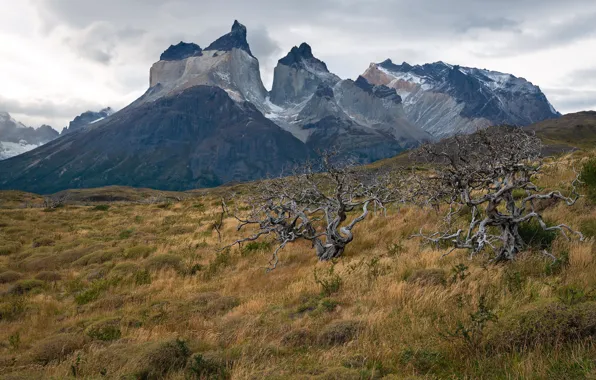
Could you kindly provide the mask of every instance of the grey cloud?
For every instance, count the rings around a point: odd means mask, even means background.
[[[571,89],[544,89],[545,93],[556,108],[562,113],[578,112],[584,110],[596,110],[596,90],[581,90]]]

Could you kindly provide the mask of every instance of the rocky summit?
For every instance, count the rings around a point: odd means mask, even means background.
[[[436,138],[448,137],[458,133],[469,133],[481,128],[503,124],[524,126],[547,119],[557,118],[561,115],[554,109],[540,89],[524,79],[508,74],[482,69],[463,67],[442,62],[413,66],[407,63],[395,64],[389,59],[383,62],[371,64],[363,75],[369,82],[394,88],[403,99],[404,109],[408,119]]]
[[[426,142],[499,124],[525,125],[559,116],[539,88],[522,78],[498,72],[457,66],[441,62],[423,65],[395,64],[390,60],[373,64],[355,80],[341,78],[332,72],[307,43],[295,46],[276,64],[271,92],[266,90],[261,79],[259,61],[252,53],[247,40],[247,28],[236,20],[230,31],[202,49],[193,42],[181,42],[166,49],[150,70],[149,89],[138,99],[114,115],[110,109],[82,114],[73,120],[59,139],[0,165],[0,188],[26,190],[45,193],[71,188],[125,185],[174,190],[182,190],[281,175],[288,167],[305,160],[317,151],[334,148],[362,164],[392,156]]]
[[[8,158],[13,157],[33,149],[50,141],[59,136],[58,132],[48,125],[44,125],[36,129],[25,125],[17,121],[7,112],[0,112],[0,160],[4,160]]]

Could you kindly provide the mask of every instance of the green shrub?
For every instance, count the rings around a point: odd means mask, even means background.
[[[61,275],[57,272],[51,271],[42,271],[35,276],[35,279],[47,282],[56,282],[61,280],[62,279]]]
[[[407,279],[407,283],[417,284],[423,286],[437,286],[446,284],[446,280],[447,274],[444,270],[436,268],[431,268],[429,269],[420,269],[413,272]]]
[[[124,257],[130,259],[142,258],[146,258],[152,253],[155,251],[155,247],[148,246],[146,245],[138,245],[140,246],[135,246],[127,249],[124,253]]]
[[[164,343],[146,353],[141,360],[143,368],[137,375],[137,378],[146,379],[157,379],[164,378],[168,373],[185,368],[191,353],[185,342],[178,339],[177,340]]]
[[[537,250],[547,250],[551,248],[553,242],[557,236],[557,230],[550,231],[544,230],[536,220],[532,220],[532,221],[520,224],[518,231],[520,236],[524,242],[529,248]],[[546,225],[549,226],[552,224],[545,221]]]
[[[106,341],[111,341],[115,340],[120,339],[121,335],[120,324],[120,319],[106,319],[101,321],[96,322],[87,328],[86,333],[89,337],[95,340]]]
[[[0,273],[0,284],[2,284],[14,282],[19,280],[23,277],[20,273],[13,271],[12,272],[11,270]]]
[[[152,270],[154,271],[164,269],[171,269],[180,270],[182,266],[182,261],[180,257],[168,254],[160,254],[162,255],[157,255],[149,258],[147,261],[145,266],[147,270]]]
[[[303,328],[301,329],[293,330],[287,333],[282,337],[281,341],[282,345],[290,347],[306,347],[311,345],[316,342],[316,335],[308,329]]]
[[[55,243],[56,242],[52,239],[48,237],[38,237],[33,240],[32,247],[35,248],[49,246],[53,246]]]
[[[555,275],[559,274],[566,268],[570,265],[570,260],[568,252],[561,252],[558,258],[555,259],[555,261],[550,261],[546,263],[545,268],[545,275]]]
[[[207,358],[200,354],[192,356],[188,368],[188,372],[193,379],[205,379],[222,380],[231,378],[225,364],[210,358]]]
[[[568,285],[561,288],[557,290],[558,299],[563,303],[570,306],[596,299],[596,294],[591,290],[586,290],[582,288],[572,285]]]
[[[133,229],[128,229],[120,232],[119,237],[119,238],[123,240],[126,239],[130,238],[133,235],[134,231]]]
[[[109,210],[110,208],[110,206],[108,205],[98,205],[94,207],[93,206],[92,211],[101,211],[105,212]]]
[[[101,264],[112,260],[120,254],[120,251],[116,249],[112,249],[110,250],[93,252],[82,257],[73,262],[73,265],[78,266],[86,266],[92,264]]]
[[[39,342],[32,350],[32,357],[35,362],[45,365],[55,361],[59,362],[65,360],[69,355],[83,347],[85,343],[85,340],[83,336],[76,334],[59,334],[61,335],[51,336]]]
[[[464,342],[470,349],[478,349],[481,344],[487,327],[489,323],[493,323],[497,321],[498,317],[488,305],[484,296],[481,296],[478,303],[477,310],[469,314],[468,320],[458,320],[455,329],[452,331],[441,332],[440,336],[448,340],[459,340]]]
[[[216,255],[214,259],[210,261],[206,271],[205,271],[204,275],[206,279],[210,279],[214,275],[220,270],[230,265],[231,263],[231,254],[229,249],[227,249],[216,253]]]
[[[99,298],[102,293],[109,288],[110,284],[107,280],[98,280],[93,282],[89,288],[80,293],[75,296],[75,302],[80,305],[84,305],[94,301]]]
[[[444,368],[447,364],[447,360],[441,352],[421,349],[422,350],[405,349],[400,356],[400,363],[407,367],[412,367],[419,374],[424,375],[434,372],[432,370]]]
[[[583,185],[586,190],[586,196],[592,203],[596,203],[596,158],[592,158],[585,163],[582,168],[580,175],[580,179],[583,183]]]
[[[321,294],[325,296],[329,296],[336,293],[340,290],[343,281],[339,275],[334,272],[335,264],[333,263],[327,270],[323,270],[319,271],[316,267],[314,270],[314,279],[317,284],[321,287]]]
[[[42,289],[46,284],[45,282],[40,280],[34,279],[28,279],[24,280],[19,280],[9,289],[9,293],[15,295],[21,295],[29,293],[33,291],[37,291]]]
[[[356,338],[361,328],[361,322],[349,321],[339,321],[333,322],[322,329],[318,339],[319,343],[327,346],[342,345]]]

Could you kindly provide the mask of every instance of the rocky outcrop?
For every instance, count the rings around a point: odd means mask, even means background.
[[[181,41],[178,45],[172,45],[165,51],[161,54],[160,59],[162,61],[168,61],[183,60],[190,57],[202,55],[202,50],[199,45],[192,43],[186,43]]]
[[[363,75],[370,83],[395,88],[403,100],[404,110],[409,121],[417,125],[438,139],[460,133],[469,133],[493,125],[505,124],[525,126],[535,122],[561,116],[552,106],[538,87],[522,78],[494,71],[450,65],[442,62],[413,66],[405,62],[400,65],[394,64],[390,59],[378,64],[372,64]]]
[[[108,107],[97,112],[91,111],[87,111],[76,117],[70,122],[68,127],[66,127],[62,130],[61,135],[72,132],[79,129],[91,124],[97,123],[111,116],[114,112],[112,108]]]
[[[339,82],[340,78],[334,74],[330,73],[325,63],[313,56],[311,47],[307,43],[303,43],[298,47],[293,47],[289,53],[283,58],[279,60],[274,72],[274,79],[272,89],[270,95],[271,102],[278,105],[283,106],[290,104],[297,104],[303,101],[312,95],[321,83],[328,86],[332,86]]]
[[[258,60],[252,56],[246,38],[246,28],[236,21],[232,27],[232,31],[214,42],[199,54],[175,60],[160,60],[153,65],[150,71],[150,87],[146,94],[132,105],[137,106],[167,96],[173,96],[192,87],[203,85],[221,87],[234,99],[240,102],[249,101],[264,111],[262,106],[268,93],[261,80]]]
[[[213,186],[234,181],[247,181],[280,174],[283,169],[306,159],[309,151],[304,144],[266,118],[251,103],[234,101],[223,89],[210,86],[196,86],[171,97],[167,97],[136,107],[128,107],[104,121],[70,133],[39,148],[12,159],[9,165],[0,162],[0,189],[18,189],[40,193],[51,193],[70,188],[82,188],[121,185],[169,190],[182,190]]]

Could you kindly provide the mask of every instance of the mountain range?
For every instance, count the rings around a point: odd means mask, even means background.
[[[394,64],[389,60],[372,64],[357,80],[343,79],[331,72],[323,61],[315,57],[310,46],[304,43],[291,49],[277,64],[271,91],[267,91],[261,80],[258,61],[247,44],[247,28],[236,20],[230,31],[203,49],[198,44],[182,42],[167,48],[150,70],[149,89],[129,106],[116,113],[81,115],[56,139],[39,148],[0,163],[0,187],[48,193],[70,188],[124,185],[172,190],[183,190],[275,176],[322,150],[335,147],[363,164],[392,156],[422,143],[499,124],[529,125],[533,122],[560,117],[539,88],[524,79],[493,71],[462,67],[439,62],[425,65]]]

